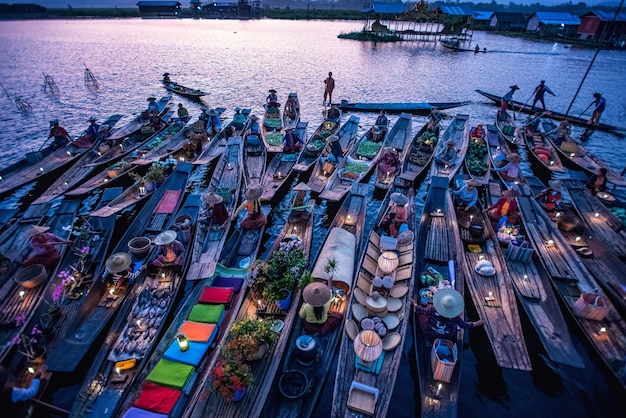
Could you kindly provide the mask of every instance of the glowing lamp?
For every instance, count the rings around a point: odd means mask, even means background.
[[[187,351],[189,348],[189,342],[187,337],[183,334],[179,334],[176,338],[179,348],[181,352]]]
[[[19,293],[20,298],[24,298],[25,294],[25,291],[23,290],[22,289]]]
[[[435,395],[435,397],[439,397],[440,396],[440,392],[442,388],[442,383],[438,383],[437,388]]]
[[[112,286],[109,291],[110,295],[114,295],[114,292],[115,290]]]
[[[28,372],[31,374],[34,374],[35,372],[35,370],[33,366],[29,366],[28,368]]]
[[[597,211],[594,215],[595,218],[598,218],[600,215]]]
[[[378,260],[378,266],[384,273],[388,274],[395,270],[398,267],[399,263],[398,255],[394,252],[390,251],[383,251]]]
[[[574,157],[575,155],[575,153],[571,153],[570,156],[570,157]]]

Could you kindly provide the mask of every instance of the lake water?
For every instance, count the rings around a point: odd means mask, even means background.
[[[426,101],[471,101],[471,105],[445,112],[453,116],[456,112],[469,114],[471,123],[492,123],[496,108],[475,92],[475,88],[503,95],[513,83],[520,87],[514,98],[523,102],[531,99],[533,89],[542,78],[557,96],[546,95],[547,107],[565,113],[595,52],[560,44],[540,43],[476,32],[473,40],[488,49],[486,54],[455,53],[433,43],[376,44],[337,39],[337,34],[362,29],[362,22],[327,21],[113,20],[49,21],[0,22],[0,79],[9,96],[0,98],[0,164],[6,164],[41,146],[47,137],[48,121],[56,118],[75,137],[80,134],[92,114],[103,120],[114,112],[128,115],[119,125],[146,107],[146,97],[166,94],[159,80],[166,70],[176,82],[211,92],[204,100],[210,106],[226,106],[228,118],[234,106],[249,107],[260,116],[268,88],[275,88],[283,101],[291,90],[299,94],[303,120],[309,121],[309,134],[322,119],[323,80],[331,70],[337,82],[333,101],[419,102]],[[571,330],[587,368],[580,370],[554,364],[547,360],[531,325],[522,313],[523,330],[533,363],[532,373],[502,369],[496,366],[483,330],[471,331],[462,355],[462,384],[459,401],[459,417],[541,416],[562,417],[615,417],[624,407],[624,398],[573,324]],[[626,55],[618,51],[601,51],[569,113],[577,116],[585,111],[597,90],[608,100],[602,122],[620,126],[626,125]],[[389,416],[410,417],[419,414],[414,400],[419,394],[411,341],[408,337]],[[586,145],[617,170],[623,169],[626,162],[623,139],[596,131]],[[314,249],[316,255],[337,205],[318,205]],[[329,377],[315,417],[329,417],[334,374]],[[96,75],[101,88],[95,94],[82,84],[85,65]],[[53,77],[61,92],[57,98],[42,92],[44,73]],[[270,222],[266,250],[285,220],[276,215]],[[21,115],[15,107],[13,95],[23,98],[34,108],[32,114]],[[376,115],[361,114],[360,134],[372,124]],[[199,116],[199,105],[174,97],[175,102],[183,102],[193,116]],[[427,184],[419,186],[416,203],[423,202]],[[413,117],[415,132],[425,123],[425,117]],[[369,213],[377,211],[380,200],[372,199],[368,205]],[[26,189],[4,202],[21,202]],[[280,204],[288,205],[289,194]]]

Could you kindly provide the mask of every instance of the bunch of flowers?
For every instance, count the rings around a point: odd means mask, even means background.
[[[85,273],[85,270],[87,261],[90,257],[90,253],[91,249],[89,245],[85,245],[80,248],[74,251],[74,253],[78,258],[75,266],[71,266],[72,270],[81,275]]]
[[[29,333],[21,333],[13,337],[11,341],[12,345],[18,346],[18,352],[24,355],[30,359],[36,358],[42,335],[42,331],[36,326],[34,326]],[[26,316],[22,314],[17,316],[15,321],[16,327],[20,327],[26,323]]]
[[[235,393],[247,388],[252,383],[252,377],[249,365],[244,364],[240,356],[235,356],[227,354],[219,360],[211,371],[211,375],[213,379],[212,384],[212,388],[220,393],[229,400],[233,399]]]
[[[86,242],[94,242],[99,241],[100,237],[97,232],[89,223],[86,216],[79,216],[74,219],[73,224],[65,226],[61,229],[71,233],[72,236],[82,240]]]
[[[62,270],[57,276],[61,281],[61,283],[57,284],[54,289],[52,295],[52,302],[53,306],[59,307],[64,302],[67,295],[75,280],[69,270]]]
[[[228,340],[225,351],[233,355],[247,357],[257,352],[263,343],[271,344],[275,343],[280,335],[272,330],[273,322],[262,319],[246,319],[233,324],[230,330]]]

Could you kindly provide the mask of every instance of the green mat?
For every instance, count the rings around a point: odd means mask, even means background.
[[[223,304],[218,304],[214,305],[210,304],[196,304],[192,309],[189,315],[188,319],[191,321],[207,323],[219,324],[223,315],[225,307]]]
[[[152,371],[147,378],[148,381],[176,389],[182,389],[187,380],[194,370],[193,366],[177,362],[161,359]]]

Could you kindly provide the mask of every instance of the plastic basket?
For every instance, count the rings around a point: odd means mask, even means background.
[[[610,306],[606,297],[607,296],[598,295],[587,293],[581,293],[580,297],[578,298],[573,307],[573,311],[576,316],[592,320],[600,321],[604,319],[610,310]]]

